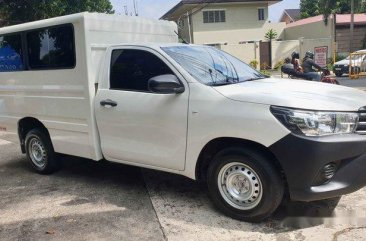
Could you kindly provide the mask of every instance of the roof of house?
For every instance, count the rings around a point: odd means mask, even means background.
[[[281,0],[182,0],[172,8],[159,19],[168,19],[177,11],[181,8],[186,5],[192,5],[192,7],[193,7],[199,4],[213,4],[232,3],[247,3],[262,2],[275,3],[283,1]]]
[[[289,16],[292,21],[297,21],[295,20],[299,19],[300,15],[300,9],[285,9],[283,14],[281,18],[282,20],[284,16],[287,15]]]
[[[299,20],[294,22],[287,25],[287,28],[303,25],[309,24],[312,23],[319,22],[324,20],[323,15],[319,15],[317,16]],[[351,14],[337,14],[336,17],[336,24],[339,25],[349,25],[351,21]],[[360,14],[354,14],[354,22],[356,25],[365,24],[366,24],[366,14],[364,13]],[[333,19],[333,17],[331,14],[330,18]]]
[[[337,14],[336,21],[337,21],[337,25],[346,25],[350,24],[351,20],[351,14],[346,14],[340,15],[342,14]],[[366,14],[364,13],[362,14],[355,14],[354,16],[354,20],[355,24],[366,24]]]

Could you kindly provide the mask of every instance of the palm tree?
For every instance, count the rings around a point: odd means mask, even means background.
[[[277,38],[278,34],[274,29],[269,29],[267,33],[265,34],[265,38],[270,41],[269,50],[270,61],[269,65],[272,69],[272,40]]]

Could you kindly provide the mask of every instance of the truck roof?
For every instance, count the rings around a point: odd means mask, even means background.
[[[173,27],[177,25],[173,22],[162,20],[158,20],[141,17],[131,16],[126,16],[115,14],[94,13],[86,12],[80,13],[69,15],[52,18],[36,21],[21,24],[0,28],[0,34],[4,34],[23,31],[57,25],[76,22],[84,20],[84,19],[102,21],[110,21],[114,23],[119,22],[124,23],[128,22],[134,24],[150,24],[163,25],[169,27]]]

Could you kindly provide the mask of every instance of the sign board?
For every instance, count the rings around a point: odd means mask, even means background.
[[[324,47],[315,47],[314,50],[314,59],[315,63],[322,67],[327,67],[328,51],[328,47],[326,46],[322,46]]]

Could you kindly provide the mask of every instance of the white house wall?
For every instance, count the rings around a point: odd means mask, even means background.
[[[278,23],[274,24],[268,22],[268,4],[234,4],[224,5],[207,6],[204,10],[226,10],[226,23],[203,23],[203,10],[198,10],[192,17],[194,43],[199,44],[225,43],[232,44],[237,44],[240,42],[245,41],[264,40],[267,31],[272,28],[278,33],[280,39],[283,35],[283,31],[286,25],[285,23]],[[258,8],[265,8],[265,20],[261,21],[258,20]]]

